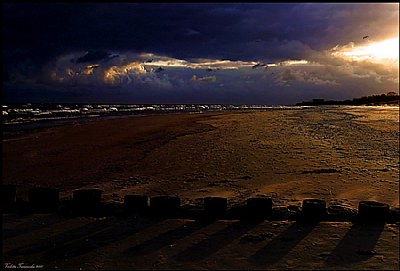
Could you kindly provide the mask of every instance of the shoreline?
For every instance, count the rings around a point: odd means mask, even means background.
[[[215,113],[235,113],[242,112],[240,113],[274,110],[292,110],[296,109],[300,110],[310,108],[351,108],[386,109],[390,108],[399,110],[399,106],[383,105],[369,106],[359,105],[329,105],[307,106],[279,106],[267,106],[261,109],[259,108],[246,108],[231,110],[227,109],[221,110],[191,111],[160,111],[141,113],[130,111],[124,112],[120,112],[117,114],[88,114],[72,116],[58,117],[52,117],[27,119],[23,119],[19,122],[3,122],[3,136],[7,136],[19,132],[36,130],[67,125],[71,125],[77,123],[82,123],[96,121],[100,121],[104,119],[112,119],[136,117],[149,116],[159,116],[173,114],[192,114]]]

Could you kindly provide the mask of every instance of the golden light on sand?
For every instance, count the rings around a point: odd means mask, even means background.
[[[370,60],[375,62],[396,61],[398,62],[399,58],[399,37],[388,39],[382,41],[376,42],[372,42],[366,45],[354,46],[354,44],[351,44],[350,48],[344,48],[338,51],[335,50],[338,48],[334,48],[335,53],[334,51],[333,55],[338,56],[349,59],[359,61],[366,60]]]

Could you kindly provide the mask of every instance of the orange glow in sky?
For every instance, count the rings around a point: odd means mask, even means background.
[[[382,41],[376,42],[372,42],[366,45],[355,46],[349,49],[345,49],[334,53],[334,55],[352,59],[353,60],[370,60],[375,62],[394,61],[399,60],[399,38],[398,37],[394,38],[388,39]]]

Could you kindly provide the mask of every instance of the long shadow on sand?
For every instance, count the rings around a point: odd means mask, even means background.
[[[384,229],[384,225],[370,225],[354,224],[349,230],[327,259],[326,258],[325,264],[328,266],[332,266],[336,265],[340,262],[341,264],[346,263],[353,263],[358,262],[365,261],[377,254],[374,249],[379,238],[381,234]]]
[[[19,213],[15,212],[14,213],[4,214],[2,214],[2,220],[3,224],[9,223],[15,221],[15,220],[23,217],[25,216]]]
[[[45,256],[51,259],[66,258],[82,254],[96,248],[89,245],[93,244],[85,241],[89,238],[101,238],[100,244],[95,244],[98,246],[102,246],[120,239],[137,231],[149,225],[145,223],[136,223],[133,217],[129,219],[124,223],[118,223],[118,220],[114,218],[110,218],[89,223],[79,227],[71,229],[56,235],[50,236],[33,243],[12,250],[5,254],[8,256],[27,255],[45,252]],[[134,225],[132,226],[127,226],[126,224]]]
[[[92,251],[126,238],[160,222],[164,219],[160,219],[149,221],[139,221],[135,218],[128,218],[130,219],[116,220],[111,219],[106,223],[102,229],[83,234],[73,242],[69,242],[50,250],[45,253],[45,258],[52,260],[71,258],[83,255]]]
[[[295,222],[284,231],[273,239],[265,246],[251,256],[249,260],[254,263],[258,265],[264,265],[273,264],[280,261],[284,257],[302,240],[318,225],[298,222]]]
[[[190,222],[176,228],[163,233],[154,238],[139,244],[126,250],[124,253],[131,256],[140,256],[144,255],[149,254],[175,242],[182,239],[187,236],[188,236],[205,226],[196,222]]]
[[[28,220],[30,221],[21,223],[12,227],[12,229],[4,229],[3,227],[3,233],[2,240],[6,240],[26,233],[32,231],[39,229],[42,229],[46,227],[51,226],[64,221],[67,220],[63,217],[57,214],[48,214],[50,215],[45,215],[38,217],[33,218],[35,219],[30,219]],[[9,222],[3,220],[3,225],[8,223]]]
[[[198,243],[192,246],[175,256],[176,261],[182,261],[186,262],[191,261],[199,261],[204,259],[216,253],[221,249],[229,244],[250,230],[258,225],[258,223],[248,224],[243,224],[240,222],[235,222],[230,224],[207,238],[202,240]]]
[[[72,240],[78,239],[94,231],[97,231],[103,229],[109,224],[108,220],[104,220],[97,222],[92,222],[83,226],[69,230],[59,234],[45,238],[33,243],[14,249],[7,253],[7,254],[12,256],[17,255],[27,255],[32,254],[50,249],[61,245]]]
[[[71,229],[56,235],[50,236],[33,243],[14,249],[7,253],[7,254],[11,256],[18,255],[27,255],[45,251],[50,249],[64,245],[66,243],[76,240],[78,240],[92,233],[103,229],[111,225],[111,219],[106,219],[100,221],[92,222],[76,228]]]

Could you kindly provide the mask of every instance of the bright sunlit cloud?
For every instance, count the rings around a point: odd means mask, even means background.
[[[306,60],[288,60],[286,61],[280,62],[279,64],[284,66],[299,65],[306,65],[310,63]]]
[[[345,46],[341,48],[335,47],[333,51],[332,55],[343,58],[357,61],[368,60],[375,62],[396,61],[398,62],[399,58],[399,37],[385,40],[378,42],[372,42],[368,45],[354,46],[354,43],[348,44],[351,46]]]
[[[126,65],[118,66],[112,66],[108,68],[108,69],[104,71],[104,79],[106,83],[110,83],[112,84],[116,82],[117,81],[121,81],[121,76],[123,76],[130,80],[130,75],[135,75],[146,74],[146,70],[145,69],[141,64],[136,62],[133,62]]]
[[[154,57],[150,60],[149,60],[144,63],[145,66],[172,67],[178,68],[201,69],[217,69],[232,70],[251,67],[257,64],[257,62],[236,61],[228,60],[204,59],[198,59],[193,61],[189,61],[178,59],[166,57],[160,57],[150,54],[146,54]]]

